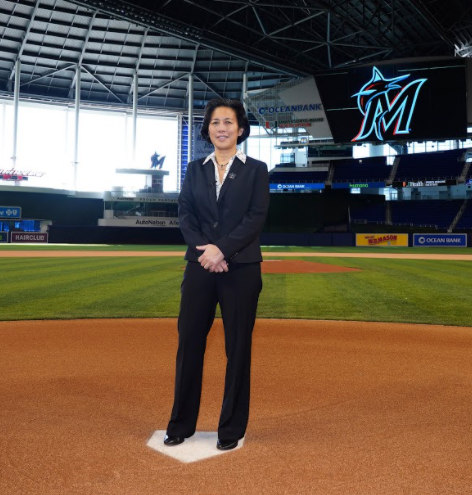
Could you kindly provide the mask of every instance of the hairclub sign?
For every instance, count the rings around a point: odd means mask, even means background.
[[[40,232],[11,232],[11,243],[48,243],[48,233]]]

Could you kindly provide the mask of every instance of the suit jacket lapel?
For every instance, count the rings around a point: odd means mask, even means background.
[[[211,207],[214,211],[216,217],[218,216],[217,203],[216,195],[215,174],[214,165],[212,160],[210,160],[206,163],[202,165],[205,169],[208,182],[208,186],[209,202]]]
[[[240,159],[236,157],[233,162],[230,169],[228,174],[221,188],[218,200],[218,204],[221,201],[225,193],[234,182],[240,179],[241,168],[244,164]]]

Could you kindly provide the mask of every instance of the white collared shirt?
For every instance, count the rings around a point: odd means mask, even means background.
[[[230,169],[233,162],[236,157],[244,163],[246,162],[247,156],[239,148],[236,153],[229,161],[226,167],[225,173],[221,182],[219,179],[218,164],[217,164],[215,152],[212,153],[205,159],[204,164],[208,162],[211,159],[213,162],[215,170],[216,198],[219,198],[220,191],[223,184],[228,174]]]

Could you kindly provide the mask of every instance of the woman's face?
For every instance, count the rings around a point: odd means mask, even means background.
[[[221,106],[214,110],[211,117],[208,131],[210,139],[216,150],[223,151],[236,151],[237,138],[242,135],[243,129],[239,128],[236,113],[231,107]]]

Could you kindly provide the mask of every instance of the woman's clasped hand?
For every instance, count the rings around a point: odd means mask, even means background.
[[[196,246],[197,249],[204,251],[202,255],[198,258],[198,261],[202,267],[211,272],[221,273],[224,272],[228,272],[228,265],[224,259],[224,255],[218,247],[212,244],[208,244],[201,246]]]

